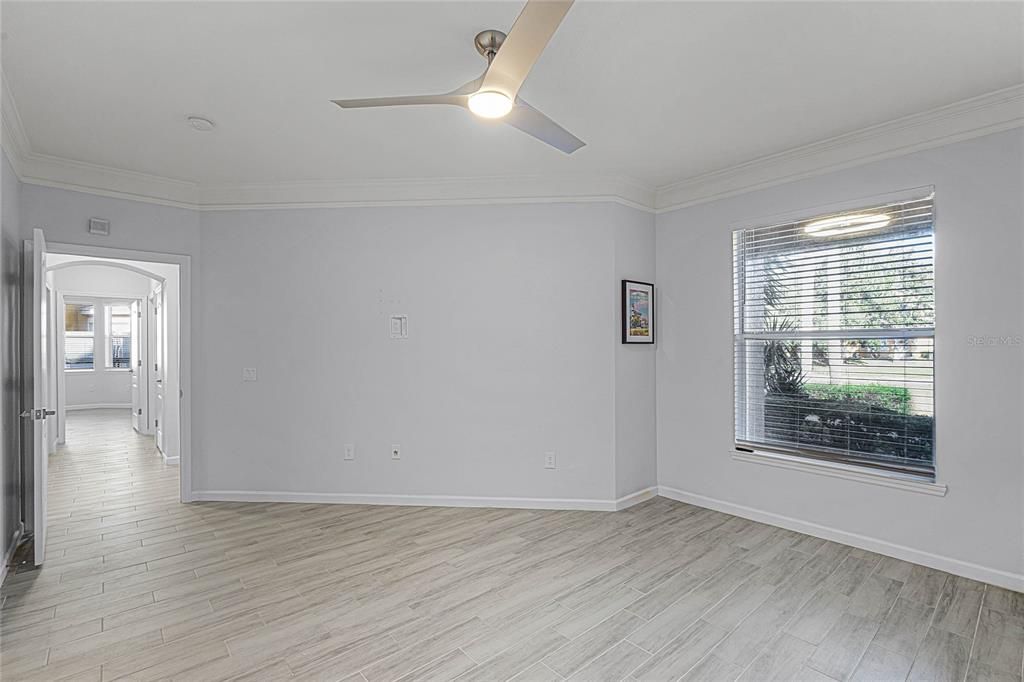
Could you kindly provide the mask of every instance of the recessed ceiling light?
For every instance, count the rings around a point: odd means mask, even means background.
[[[891,217],[886,214],[859,214],[835,216],[814,221],[805,225],[804,229],[805,233],[817,236],[832,236],[883,228],[891,224]]]
[[[216,125],[213,122],[205,118],[196,116],[188,116],[187,119],[189,125],[194,129],[201,132],[205,132],[212,131]]]

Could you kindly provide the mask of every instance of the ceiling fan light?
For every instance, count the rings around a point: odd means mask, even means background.
[[[502,118],[510,112],[513,106],[512,100],[502,93],[489,91],[475,93],[468,99],[468,106],[471,112],[480,117],[493,119]]]
[[[853,215],[843,215],[830,217],[814,221],[803,226],[805,233],[816,236],[832,236],[883,228],[891,224],[891,217],[886,214],[857,214]]]

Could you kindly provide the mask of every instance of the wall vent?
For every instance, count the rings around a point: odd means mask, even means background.
[[[88,231],[91,234],[103,236],[109,236],[110,232],[110,221],[108,220],[97,218],[89,218]]]

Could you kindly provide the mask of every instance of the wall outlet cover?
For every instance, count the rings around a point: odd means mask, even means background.
[[[548,451],[544,453],[544,468],[549,469],[556,469],[556,456],[554,451]]]
[[[354,444],[344,444],[344,460],[351,461],[355,459],[355,448]]]
[[[243,381],[249,382],[253,382],[258,380],[257,368],[243,368]]]

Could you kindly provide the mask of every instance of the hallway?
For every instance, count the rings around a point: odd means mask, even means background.
[[[166,513],[168,507],[177,505],[179,497],[178,466],[164,463],[152,436],[140,435],[131,428],[131,412],[124,408],[67,411],[66,442],[49,459],[48,537],[46,563],[78,555],[70,548],[83,544],[87,536],[99,542],[99,533],[86,533],[75,543],[70,539],[88,529],[96,529],[98,520],[105,526],[134,521],[143,521]]]

